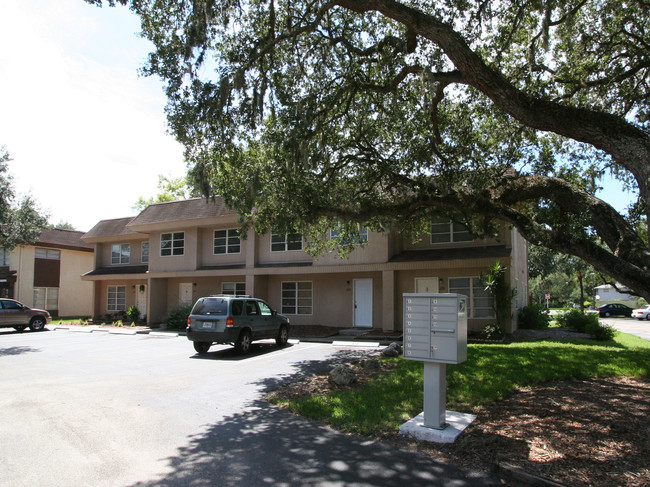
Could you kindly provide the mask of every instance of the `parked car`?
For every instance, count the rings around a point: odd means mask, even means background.
[[[0,301],[0,328],[12,327],[21,333],[25,328],[29,327],[31,331],[41,331],[51,320],[51,316],[48,311],[29,307],[15,300],[2,298]]]
[[[187,323],[187,338],[192,342],[197,353],[206,354],[213,343],[224,344],[232,344],[238,353],[244,354],[248,352],[252,341],[263,339],[274,338],[278,346],[285,346],[288,340],[290,325],[289,319],[273,310],[265,301],[256,298],[237,296],[210,296],[199,298],[193,307]]]
[[[645,320],[650,320],[650,303],[649,305],[645,305],[644,307],[636,309],[633,310],[631,316],[640,320],[647,319]]]
[[[617,303],[609,303],[611,304],[606,304],[599,307],[597,309],[601,317],[618,316],[626,316],[628,317],[632,315],[632,308],[623,304]]]

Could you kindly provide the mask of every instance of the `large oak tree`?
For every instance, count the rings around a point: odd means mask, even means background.
[[[650,5],[647,0],[187,0],[106,0],[130,6],[142,19],[142,35],[155,44],[143,72],[160,76],[166,83],[170,127],[185,147],[193,172],[207,193],[220,194],[249,221],[299,230],[316,235],[336,217],[348,231],[356,221],[373,228],[397,227],[416,232],[433,214],[449,214],[480,235],[491,232],[494,217],[513,224],[531,242],[579,257],[650,300],[650,254],[645,230],[650,200],[650,143],[648,119],[650,52]],[[638,193],[638,203],[625,215],[595,196],[598,180],[609,171]],[[101,6],[103,0],[85,0]]]

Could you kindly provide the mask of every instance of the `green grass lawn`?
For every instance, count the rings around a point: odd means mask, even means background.
[[[447,409],[471,413],[511,393],[515,389],[553,380],[619,376],[650,377],[650,342],[627,334],[617,333],[614,341],[570,340],[523,342],[500,345],[468,345],[468,361],[461,364],[447,366]],[[355,390],[334,391],[327,395],[310,396],[294,400],[275,399],[274,401],[300,414],[326,422],[347,431],[370,435],[380,435],[397,431],[400,425],[423,411],[423,363],[405,360],[401,358],[383,359],[394,363],[394,369],[382,372]]]

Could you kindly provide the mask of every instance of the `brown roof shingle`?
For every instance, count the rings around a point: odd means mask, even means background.
[[[235,211],[227,209],[222,198],[216,197],[214,200],[210,199],[198,198],[153,204],[149,206],[130,222],[128,226],[134,226],[183,221],[226,216],[227,215],[238,215]]]
[[[127,218],[122,218],[107,220],[100,220],[93,228],[83,235],[83,239],[86,239],[102,237],[126,235],[133,235],[137,233],[127,228],[128,223],[133,220],[133,217],[125,217]]]
[[[94,251],[94,246],[81,240],[85,232],[66,229],[56,229],[44,229],[35,245],[42,247],[66,249],[85,251],[91,252]]]

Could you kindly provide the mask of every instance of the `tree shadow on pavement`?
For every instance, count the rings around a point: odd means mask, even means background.
[[[499,485],[495,480],[483,473],[472,472],[433,460],[428,456],[409,451],[396,449],[389,445],[333,430],[325,425],[300,417],[256,397],[240,412],[226,417],[216,424],[207,425],[203,432],[190,436],[186,445],[179,448],[176,455],[162,460],[171,471],[155,479],[136,483],[133,487],[158,486],[169,487],[187,485],[205,486],[210,485],[228,486],[233,485],[314,486],[318,485],[339,486],[474,486]],[[316,373],[326,372],[339,363],[348,363],[368,356],[368,351],[342,350],[327,361],[304,361],[295,365],[296,371],[290,376],[265,379],[258,384],[264,393],[290,381],[296,381]]]

